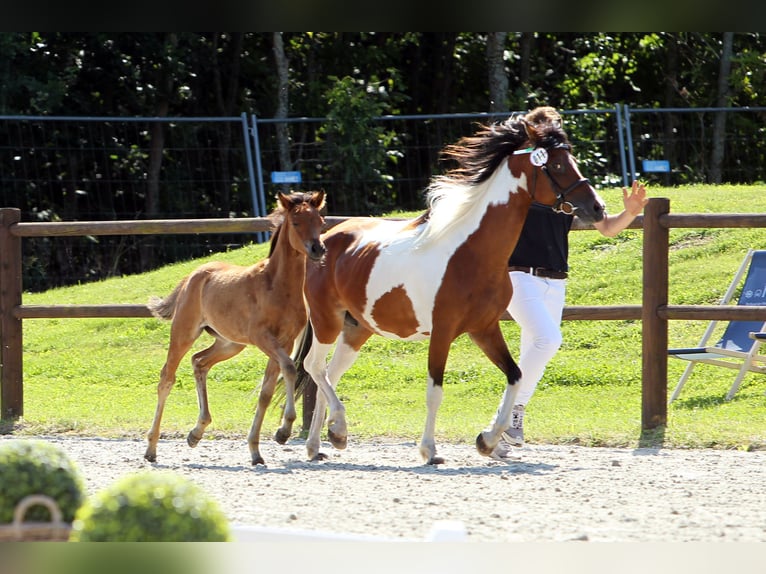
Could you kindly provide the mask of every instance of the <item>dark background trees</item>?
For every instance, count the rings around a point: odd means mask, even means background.
[[[342,214],[372,214],[393,208],[418,209],[420,196],[391,187],[392,176],[410,178],[417,187],[438,168],[436,150],[456,136],[453,132],[418,133],[421,127],[396,122],[372,123],[371,116],[422,114],[522,111],[543,103],[570,110],[612,107],[622,102],[638,108],[763,106],[766,86],[766,45],[761,34],[706,32],[609,33],[307,32],[111,33],[17,32],[0,34],[0,190],[0,205],[22,208],[22,220],[155,218],[168,216],[227,217],[253,214],[240,158],[234,150],[243,137],[236,122],[171,129],[159,121],[137,128],[137,144],[114,121],[97,134],[89,125],[70,122],[66,127],[19,122],[19,116],[130,117],[236,117],[245,112],[261,118],[326,118],[325,122],[280,124],[263,137],[277,151],[272,169],[308,171],[315,180],[331,182],[330,209]],[[94,275],[142,269],[158,262],[156,245],[136,246],[137,266],[100,263]],[[729,158],[720,146],[702,150],[709,162],[706,181],[724,181]],[[114,143],[108,175],[126,183],[104,187],[96,182],[106,176],[89,154],[104,146],[100,137]],[[203,151],[184,166],[171,155],[180,133]],[[203,183],[183,183],[192,190],[184,197],[166,183],[168,172],[195,172]],[[25,162],[32,157],[52,175],[52,182],[38,183]],[[727,126],[726,114],[719,114],[709,128],[719,143]],[[758,134],[763,117],[754,114],[736,121]],[[669,142],[679,128],[672,117],[662,127]],[[350,181],[362,171],[368,183],[361,187]],[[33,137],[21,129],[36,134],[33,145],[17,143]],[[321,144],[324,157],[308,153]]]
[[[324,96],[333,78],[350,77],[372,84],[381,83],[393,97],[383,103],[387,114],[401,114],[488,111],[493,105],[519,111],[545,101],[562,108],[595,107],[628,100],[634,106],[710,106],[719,103],[718,77],[722,55],[732,62],[728,77],[728,104],[740,106],[763,104],[764,46],[762,34],[689,32],[659,33],[420,33],[223,33],[46,33],[19,32],[0,34],[0,114],[187,116],[235,115],[243,110],[268,118],[276,115],[322,117],[329,111]],[[290,94],[288,110],[280,108],[285,71]],[[489,96],[493,88],[502,87],[509,86],[503,102]]]

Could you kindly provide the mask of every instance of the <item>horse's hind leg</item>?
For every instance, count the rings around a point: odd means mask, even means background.
[[[314,338],[309,353],[304,361],[304,366],[316,383],[321,392],[317,393],[313,417],[306,445],[309,460],[322,460],[327,456],[319,452],[320,442],[320,433],[325,421],[326,410],[329,403],[329,414],[327,418],[328,438],[335,448],[344,449],[347,444],[347,429],[345,415],[345,408],[338,398],[335,389],[342,375],[349,369],[356,359],[363,344],[371,336],[371,332],[358,326],[345,326],[337,344],[330,363],[326,365],[325,360],[331,345],[321,344]]]
[[[259,450],[260,438],[260,432],[266,412],[271,402],[278,379],[279,371],[279,367],[278,362],[270,358],[267,363],[264,374],[255,415],[251,427],[248,437],[248,444],[251,455],[251,462],[253,465],[266,464]]]
[[[166,361],[161,371],[159,384],[157,390],[158,400],[152,425],[147,435],[148,444],[143,458],[150,462],[156,462],[156,449],[160,434],[160,425],[166,401],[176,380],[176,372],[182,358],[191,347],[199,332],[193,337],[176,335],[171,329],[171,337]]]
[[[240,353],[247,346],[222,339],[218,337],[211,346],[193,355],[192,362],[198,398],[199,412],[197,423],[187,436],[187,442],[190,447],[195,447],[201,439],[205,430],[212,420],[209,409],[207,393],[206,377],[211,367]]]
[[[435,443],[435,435],[436,417],[443,398],[443,376],[452,339],[436,334],[431,337],[428,354],[428,376],[426,394],[427,417],[419,448],[419,452],[427,464],[431,465],[444,464],[444,460],[441,456],[437,456],[437,451]]]

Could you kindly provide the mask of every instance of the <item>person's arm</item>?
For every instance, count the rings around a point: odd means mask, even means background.
[[[631,222],[642,212],[644,207],[648,201],[644,184],[634,179],[629,195],[627,189],[623,188],[623,198],[624,210],[619,214],[615,216],[609,216],[607,213],[602,220],[593,224],[595,228],[603,235],[607,237],[614,237],[630,225]]]

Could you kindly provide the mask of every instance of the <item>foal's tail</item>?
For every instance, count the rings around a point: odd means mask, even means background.
[[[164,298],[152,296],[147,304],[147,306],[152,314],[154,316],[160,319],[167,320],[172,319],[175,311],[176,301],[180,291],[186,280],[180,282],[170,294]]]

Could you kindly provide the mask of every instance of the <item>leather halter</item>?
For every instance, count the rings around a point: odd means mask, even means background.
[[[578,208],[570,202],[566,200],[566,196],[571,193],[578,187],[583,184],[590,184],[589,179],[585,178],[581,178],[563,190],[558,184],[548,169],[546,159],[546,163],[540,166],[536,166],[543,172],[548,179],[556,195],[556,201],[551,207],[554,212],[572,215]],[[528,149],[518,150],[513,152],[514,155],[531,154],[536,148],[526,148]],[[571,151],[571,145],[562,143],[554,146],[550,149],[563,149],[567,151]],[[533,184],[533,190],[530,194],[534,201],[534,191],[536,184],[537,171],[535,171],[535,180]]]

